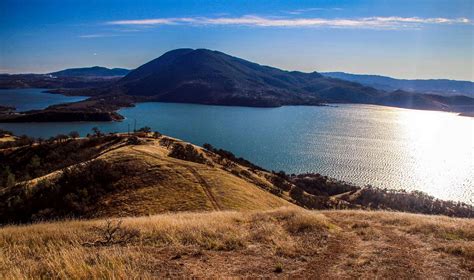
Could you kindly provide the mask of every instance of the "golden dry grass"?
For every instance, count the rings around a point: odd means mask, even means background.
[[[8,142],[17,140],[18,138],[14,136],[6,134],[7,135],[5,135],[2,137],[0,137],[0,142]]]
[[[122,141],[101,154],[98,158],[114,163],[129,163],[136,168],[136,173],[122,177],[118,183],[125,187],[100,197],[90,216],[101,217],[125,217],[120,227],[113,219],[108,229],[106,220],[77,220],[52,222],[21,226],[5,226],[0,229],[0,279],[151,279],[176,277],[219,278],[228,277],[271,278],[275,277],[332,279],[365,278],[393,279],[474,278],[474,220],[389,212],[347,211],[309,211],[293,205],[284,199],[273,195],[263,189],[273,188],[264,171],[254,171],[235,163],[231,164],[215,155],[195,146],[196,150],[206,158],[207,162],[202,164],[169,157],[170,148],[159,140],[147,138],[143,145],[126,145]],[[58,175],[61,170],[45,176],[50,178]],[[35,187],[36,179],[31,181],[31,188]],[[115,233],[107,236],[113,229],[117,225]]]
[[[272,188],[272,184],[262,175],[248,170],[248,168],[235,164],[230,169],[223,166],[216,156],[212,157],[207,155],[201,147],[193,146],[197,151],[206,156],[208,162],[204,164],[174,158],[169,156],[171,146],[164,145],[160,143],[164,138],[179,143],[188,144],[180,140],[164,136],[159,139],[147,138],[140,138],[144,142],[140,145],[126,145],[126,138],[120,142],[110,147],[96,158],[116,164],[128,164],[137,169],[136,174],[123,176],[117,184],[122,186],[122,190],[104,194],[85,217],[115,217],[151,215],[170,212],[188,211],[257,210],[265,210],[292,205],[291,203],[262,189],[256,183]],[[40,180],[47,179],[52,180],[60,175],[63,171],[59,170],[29,181],[33,188]],[[238,171],[247,170],[251,175],[251,179],[233,174],[232,170]]]
[[[39,279],[43,278],[64,279],[148,279],[168,277],[196,277],[200,278],[245,277],[346,278],[389,278],[396,279],[449,278],[468,278],[473,276],[472,249],[474,230],[474,220],[384,212],[346,211],[310,211],[297,208],[281,208],[275,210],[247,212],[221,211],[202,213],[188,213],[166,214],[144,217],[124,218],[121,227],[122,232],[139,232],[127,241],[107,244],[98,243],[103,237],[99,229],[104,229],[104,220],[50,222],[24,226],[7,226],[0,229],[0,279]]]
[[[394,271],[404,269],[409,278],[456,278],[469,278],[474,276],[474,219],[451,218],[444,216],[433,216],[383,211],[322,211],[325,215],[333,220],[337,220],[339,224],[356,234],[358,242],[354,248],[353,260],[346,264],[352,267],[356,275],[369,275],[380,271],[379,265],[383,262],[386,270],[390,268]],[[390,274],[383,274],[380,276],[390,276]],[[377,258],[377,262],[373,262],[373,258]]]
[[[169,157],[169,149],[159,144],[158,140],[149,140],[143,145],[121,147],[104,154],[100,158],[112,162],[122,163],[127,162],[135,166],[140,166],[141,172],[134,176],[128,176],[120,183],[129,185],[125,191],[102,198],[98,205],[97,216],[106,216],[150,215],[160,213],[182,211],[229,210],[265,210],[290,205],[290,203],[263,190],[254,184],[223,169],[220,164],[211,161],[207,164],[201,164]],[[261,182],[269,184],[264,177],[260,177]],[[201,148],[195,146],[196,149],[202,152]],[[234,168],[243,168],[238,165]]]
[[[164,250],[170,250],[175,254],[190,250],[198,252],[202,250],[221,251],[237,251],[242,250],[255,243],[270,247],[273,250],[293,253],[297,251],[296,243],[291,240],[291,234],[306,231],[325,231],[329,224],[325,217],[315,212],[300,212],[296,210],[287,209],[264,213],[215,212],[206,214],[183,213],[146,217],[124,218],[123,229],[139,229],[139,237],[119,246],[90,246],[91,242],[100,238],[93,226],[100,227],[105,221],[70,221],[38,224],[27,226],[8,226],[0,229],[0,274],[1,278],[15,279],[30,278],[71,278],[75,279],[98,278],[123,278],[134,277],[151,278],[155,276],[163,276],[174,271],[155,271],[156,262],[163,261],[158,259]]]

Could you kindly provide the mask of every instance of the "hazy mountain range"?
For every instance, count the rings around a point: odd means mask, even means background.
[[[135,69],[115,84],[112,90],[133,96],[141,96],[154,101],[199,103],[206,104],[256,106],[277,106],[295,104],[317,104],[327,101],[329,96],[334,102],[348,102],[355,99],[359,102],[370,101],[374,95],[378,94],[378,90],[355,83],[325,77],[316,72],[308,73],[286,71],[271,67],[264,66],[219,52],[203,49],[178,49],[169,52]]]
[[[112,69],[104,67],[96,66],[91,67],[83,68],[72,68],[59,71],[50,73],[48,74],[58,77],[105,77],[124,76],[128,74],[131,70],[120,68],[114,68]]]
[[[311,105],[325,103],[353,103],[376,104],[409,108],[447,110],[453,105],[472,105],[474,99],[459,97],[448,97],[429,94],[422,94],[399,90],[389,92],[355,82],[336,78],[326,77],[317,72],[307,73],[295,71],[285,71],[277,68],[261,65],[219,52],[205,49],[178,49],[169,52],[137,68],[118,81],[110,88],[105,91],[139,97],[149,100],[167,102],[180,102],[223,105],[264,106],[299,105]]]
[[[458,95],[463,95],[471,97],[474,97],[474,83],[469,81],[463,81],[444,79],[429,79],[425,80],[419,79],[415,79],[411,80],[407,79],[397,79],[385,76],[374,75],[354,74],[339,72],[326,72],[321,74],[327,77],[331,77],[345,80],[359,83],[376,88],[377,89],[388,91],[400,90],[423,93],[429,93],[449,96]]]
[[[43,110],[21,114],[1,116],[0,120],[4,122],[47,121],[91,121],[118,120],[122,118],[115,111],[125,106],[133,106],[134,103],[151,101],[238,106],[273,107],[288,105],[321,105],[329,103],[352,103],[382,105],[405,108],[451,111],[472,115],[474,106],[474,99],[466,96],[462,96],[427,94],[405,90],[390,91],[379,89],[356,82],[325,76],[317,72],[307,73],[295,71],[287,71],[272,67],[261,65],[220,52],[204,49],[177,49],[168,52],[134,70],[118,69],[109,69],[100,67],[69,69],[45,75],[0,75],[0,88],[31,87],[51,88],[53,92],[71,95],[84,95],[92,97],[84,101],[53,106]],[[117,75],[129,72],[124,76]]]
[[[377,89],[385,91],[392,91],[401,90],[409,92],[436,94],[447,96],[462,95],[470,97],[474,97],[474,82],[444,79],[398,79],[386,76],[361,74],[354,74],[342,72],[321,72],[320,74],[324,76],[354,82]],[[97,66],[92,67],[76,68],[71,68],[49,73],[48,74],[57,77],[123,77],[130,73],[132,70],[121,68],[109,68]]]

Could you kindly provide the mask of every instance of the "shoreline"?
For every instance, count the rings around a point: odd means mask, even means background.
[[[467,207],[471,212],[470,217],[474,216],[474,205],[465,202],[439,199],[420,191],[409,191],[402,189],[392,189],[380,188],[368,185],[362,186],[349,182],[312,172],[296,174],[287,174],[283,171],[270,171],[257,165],[226,150],[215,148],[211,145],[205,144],[201,146],[191,145],[204,153],[208,152],[246,168],[251,172],[263,173],[278,190],[285,192],[289,191],[288,187],[292,185],[297,186],[298,191],[289,194],[293,202],[300,206],[311,209],[331,209],[335,207],[343,209],[365,209],[399,211],[417,213],[449,215],[454,207]],[[124,143],[129,147],[137,144],[130,144],[130,138],[136,138],[142,140],[140,145],[150,145],[150,149],[154,144],[165,145],[168,149],[176,143],[186,145],[190,143],[179,139],[149,132],[133,132],[129,134],[124,132],[122,133],[112,133],[72,139],[65,135],[66,139],[53,138],[41,143],[36,143],[33,138],[27,145],[23,144],[18,149],[39,149],[37,145],[69,145],[67,143],[95,141],[94,139],[104,139],[108,141]],[[10,147],[0,148],[0,152],[4,152],[8,149],[15,149],[14,142],[10,142]],[[193,161],[194,159],[179,158],[184,160]],[[247,176],[237,175],[243,178],[252,178]],[[426,202],[431,206],[427,208]]]
[[[0,106],[0,123],[31,123],[54,122],[102,122],[121,121],[125,118],[117,112],[120,110],[129,107],[133,107],[138,103],[156,102],[163,103],[191,104],[198,105],[237,107],[260,108],[278,108],[286,106],[318,106],[337,107],[341,104],[358,105],[368,105],[402,109],[452,113],[465,117],[474,117],[474,112],[446,110],[438,110],[434,108],[408,108],[383,104],[367,103],[352,103],[342,102],[310,104],[293,104],[291,103],[271,106],[269,105],[246,105],[219,103],[195,102],[182,102],[155,100],[144,97],[133,97],[122,95],[114,95],[112,100],[106,100],[102,97],[98,97],[92,96],[82,101],[55,105],[43,109],[23,112],[18,112],[12,111],[12,107]],[[60,94],[68,96],[78,96],[82,94],[66,94],[62,92],[58,92],[44,91],[53,94]],[[92,103],[85,106],[80,106],[80,104]],[[120,98],[126,100],[115,100]],[[75,107],[79,105],[79,109]]]

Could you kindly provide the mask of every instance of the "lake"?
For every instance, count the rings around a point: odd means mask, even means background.
[[[16,111],[21,112],[30,110],[43,109],[49,106],[57,104],[75,102],[83,100],[87,98],[82,96],[68,96],[57,94],[52,94],[45,92],[48,89],[30,88],[25,89],[4,89],[0,90],[0,105],[7,106],[12,106],[16,108]]]
[[[84,136],[95,126],[106,132],[126,132],[129,125],[132,130],[136,119],[137,127],[148,126],[162,133],[200,145],[207,143],[230,151],[270,170],[283,170],[288,173],[315,172],[360,185],[370,184],[379,187],[422,191],[439,198],[461,201],[474,204],[474,118],[461,117],[451,113],[413,110],[367,105],[345,105],[318,107],[312,106],[287,106],[276,108],[253,108],[164,103],[142,103],[132,108],[126,108],[119,111],[126,119],[122,122],[100,123],[87,122],[69,123],[40,123],[0,124],[0,128],[10,130],[17,134],[25,134],[37,137],[46,137],[75,130]]]

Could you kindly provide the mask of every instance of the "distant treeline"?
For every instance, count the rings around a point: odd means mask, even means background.
[[[309,173],[289,176],[284,176],[284,180],[293,183],[295,187],[290,190],[290,195],[299,205],[312,209],[364,209],[383,210],[400,211],[407,212],[472,218],[474,215],[474,207],[470,205],[460,202],[448,201],[437,199],[420,191],[416,191],[408,192],[404,190],[384,189],[374,187],[369,185],[362,187],[356,186],[318,174]],[[336,203],[329,198],[336,197]],[[278,176],[282,176],[281,172]]]
[[[369,185],[361,187],[315,173],[295,174],[288,175],[284,171],[274,172],[267,177],[279,191],[269,190],[273,193],[281,196],[283,192],[288,192],[294,203],[309,209],[363,209],[399,211],[417,213],[474,218],[474,206],[460,202],[448,201],[437,199],[420,191],[416,191],[408,192],[404,190],[386,189],[377,188]],[[266,171],[266,170],[242,158],[238,158],[232,153],[228,151],[214,148],[211,144],[204,144],[203,147],[225,158],[255,170]]]

